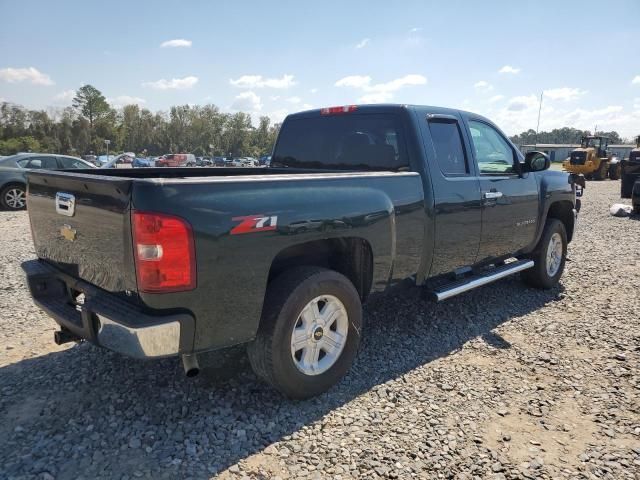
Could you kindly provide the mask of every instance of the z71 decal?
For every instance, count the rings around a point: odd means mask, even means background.
[[[265,216],[261,214],[249,215],[251,216],[233,217],[232,221],[237,221],[241,222],[229,232],[232,235],[251,233],[257,232],[272,231],[276,229],[277,225],[277,216]]]

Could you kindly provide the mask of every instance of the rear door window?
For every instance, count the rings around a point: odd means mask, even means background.
[[[286,121],[282,128],[271,162],[271,167],[281,167],[315,169],[353,170],[407,170],[409,165],[399,120],[395,114],[346,114],[342,115],[290,119]]]
[[[428,123],[437,162],[442,173],[446,175],[465,175],[469,173],[468,163],[463,145],[460,129],[457,120],[441,119],[430,119]]]
[[[57,169],[58,167],[55,157],[32,157],[25,168],[31,169]]]

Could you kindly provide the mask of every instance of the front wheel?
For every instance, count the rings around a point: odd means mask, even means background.
[[[4,209],[11,210],[23,210],[26,206],[26,190],[24,185],[16,184],[5,186],[0,193],[0,204]]]
[[[537,288],[548,289],[556,285],[561,277],[566,263],[567,247],[567,239],[566,230],[564,224],[557,219],[551,218],[547,221],[541,238],[535,250],[530,257],[534,262],[534,267],[524,271],[521,274],[522,279],[529,285]]]
[[[327,390],[336,383],[346,374],[355,358],[359,346],[362,328],[362,309],[359,295],[352,283],[344,276],[334,271],[316,267],[299,267],[287,271],[272,281],[268,288],[262,318],[256,339],[248,346],[248,356],[254,372],[265,381],[290,398],[301,399],[313,397]]]

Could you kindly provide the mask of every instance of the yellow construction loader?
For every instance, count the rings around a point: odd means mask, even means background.
[[[621,165],[618,158],[609,154],[607,149],[608,147],[609,138],[602,136],[583,136],[581,140],[581,146],[572,151],[569,157],[563,163],[563,169],[570,173],[583,174],[587,180],[603,180],[608,177],[612,180],[619,180],[621,173]]]

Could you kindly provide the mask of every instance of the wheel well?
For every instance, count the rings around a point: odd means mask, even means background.
[[[370,292],[373,275],[373,263],[371,246],[365,239],[354,237],[347,238],[329,239],[308,242],[288,247],[277,255],[271,266],[269,274],[269,282],[279,274],[291,267],[305,265],[324,267],[338,272],[346,276],[354,284],[363,302]]]
[[[574,228],[574,224],[573,205],[568,201],[560,201],[552,204],[548,211],[547,218],[555,218],[563,222],[567,233],[567,239],[569,243],[572,239]]]

